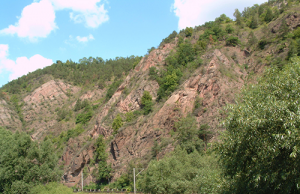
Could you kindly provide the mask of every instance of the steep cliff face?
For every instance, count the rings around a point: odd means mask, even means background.
[[[27,124],[26,127],[31,130],[32,135],[31,136],[34,140],[40,138],[43,134],[43,132],[48,130],[52,128],[57,124],[57,118],[55,113],[54,115],[56,109],[62,107],[66,102],[69,96],[76,94],[80,91],[80,87],[75,87],[65,83],[60,80],[54,81],[56,80],[52,80],[44,84],[39,87],[30,94],[24,97],[24,101],[23,112],[24,118]]]
[[[108,162],[114,170],[113,181],[125,172],[130,164],[141,164],[146,166],[153,157],[152,149],[156,142],[162,147],[156,156],[158,160],[167,153],[173,150],[176,143],[173,133],[175,122],[189,114],[195,116],[199,126],[206,124],[210,126],[211,135],[208,141],[216,141],[220,131],[225,130],[219,125],[224,116],[222,112],[227,103],[235,103],[235,98],[246,83],[255,83],[256,77],[262,73],[266,65],[270,64],[271,57],[285,58],[287,55],[289,43],[282,43],[283,49],[278,51],[277,45],[268,42],[264,49],[252,48],[243,48],[248,41],[249,32],[246,30],[236,33],[244,45],[235,47],[226,46],[225,41],[219,40],[217,44],[210,43],[206,51],[197,57],[203,59],[203,64],[191,73],[181,82],[179,87],[163,101],[157,102],[159,83],[149,77],[149,68],[153,67],[158,70],[166,69],[166,58],[172,53],[176,52],[178,40],[177,38],[170,43],[164,44],[147,55],[127,74],[122,79],[124,80],[107,102],[105,97],[108,87],[101,89],[95,86],[88,88],[81,86],[74,86],[61,80],[55,80],[51,79],[34,90],[22,96],[22,112],[25,122],[24,127],[15,109],[5,98],[0,101],[0,124],[10,129],[22,129],[31,134],[32,139],[38,141],[44,138],[45,136],[55,138],[59,137],[71,129],[75,129],[76,117],[84,110],[74,111],[78,98],[82,101],[87,100],[93,108],[94,114],[90,121],[84,125],[84,131],[77,136],[69,138],[63,143],[64,147],[59,150],[60,158],[59,165],[64,166],[64,174],[62,182],[71,187],[79,184],[81,172],[84,172],[84,185],[96,181],[94,175],[98,166],[93,162],[95,148],[94,144],[99,135],[103,136],[107,144]],[[285,20],[290,30],[300,26],[300,15],[296,12],[291,12],[272,22],[267,27],[253,31],[259,40],[267,34],[274,38],[278,36],[283,19]],[[141,112],[141,101],[144,91],[149,91],[155,104],[151,113],[145,116]],[[118,114],[123,118],[123,125],[115,134],[112,128],[112,122]],[[69,119],[58,120],[59,110],[65,110],[71,115]],[[198,31],[191,37],[186,39],[194,46],[202,32]],[[127,121],[127,114],[135,115]],[[114,81],[110,80],[107,86]]]

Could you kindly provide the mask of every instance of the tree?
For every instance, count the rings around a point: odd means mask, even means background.
[[[236,19],[237,20],[235,20],[237,25],[240,26],[242,25],[242,17],[241,12],[237,9],[236,8],[234,13],[235,14],[233,14]]]
[[[119,127],[120,129],[123,125],[123,121],[119,113],[113,121],[112,126],[112,127],[114,131],[113,134],[117,134]]]
[[[264,19],[268,24],[271,20],[272,22],[272,20],[274,17],[273,13],[270,7],[268,7],[266,13],[266,15]]]
[[[250,25],[250,28],[254,29],[258,27],[259,25],[258,19],[258,15],[256,14],[255,13],[252,17]]]
[[[231,36],[227,38],[226,41],[226,46],[234,46],[234,47],[238,45],[239,43],[240,45],[240,39],[239,41],[238,37]]]
[[[57,162],[58,158],[54,153],[54,149],[50,140],[43,141],[39,144],[31,140],[30,136],[24,133],[17,132],[14,134],[0,127],[0,151],[1,155],[0,160],[0,192],[9,193],[28,193],[30,188],[35,185],[42,183],[43,184],[53,181],[57,181],[61,178],[61,173],[57,167]]]
[[[234,32],[234,28],[229,24],[227,24],[225,30],[228,34],[230,34]]]
[[[143,95],[141,99],[141,103],[142,107],[143,110],[145,115],[149,114],[152,110],[153,108],[153,104],[152,97],[149,91],[144,91]]]
[[[192,36],[193,30],[193,28],[191,27],[186,27],[185,32],[185,36],[188,37]]]
[[[175,124],[175,128],[178,133],[177,139],[179,143],[179,145],[189,153],[190,153],[196,150],[201,152],[204,146],[203,142],[199,137],[199,131],[197,127],[197,123],[194,117],[193,117],[189,115],[189,116],[186,117],[181,119],[177,122]]]
[[[193,152],[189,154],[183,149],[177,147],[174,152],[160,160],[159,161],[153,160],[150,162],[146,171],[139,175],[142,177],[138,180],[138,184],[143,191],[144,189],[144,193],[159,194],[176,194],[205,193],[218,193],[220,189],[221,179],[221,171],[219,166],[217,162],[217,159],[214,154],[210,155],[206,154],[201,156],[198,152]]]
[[[94,159],[98,164],[98,171],[97,180],[101,183],[108,183],[108,181],[111,176],[110,174],[112,170],[110,166],[107,163],[107,154],[105,150],[106,150],[106,146],[102,135],[100,135],[97,140],[95,144],[96,149],[95,150],[94,155]]]
[[[300,143],[299,139],[300,127],[300,110],[299,106],[300,80],[300,58],[293,58],[292,62],[283,67],[283,70],[279,70],[275,67],[270,68],[256,85],[249,87],[242,92],[243,99],[236,105],[231,105],[227,106],[228,116],[224,122],[226,130],[222,138],[222,142],[218,148],[221,158],[221,164],[225,167],[224,171],[225,175],[231,178],[232,182],[230,190],[231,193],[299,193],[299,183],[300,171],[296,170],[300,168]]]

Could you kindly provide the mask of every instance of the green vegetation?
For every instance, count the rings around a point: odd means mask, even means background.
[[[118,129],[122,127],[123,125],[123,120],[121,116],[119,115],[121,114],[118,114],[113,121],[112,125],[113,131],[114,129],[113,134],[117,134],[118,133]]]
[[[0,161],[0,192],[9,193],[23,194],[28,193],[31,187],[40,183],[44,184],[48,182],[60,180],[61,174],[57,167],[57,163],[58,159],[54,153],[54,149],[51,144],[50,140],[43,141],[39,144],[31,140],[30,136],[23,133],[17,132],[14,134],[0,127],[0,150],[1,154]]]
[[[76,124],[81,124],[79,123],[85,124],[89,122],[93,115],[93,111],[91,110],[86,111],[88,112],[78,114],[76,117]]]
[[[143,110],[145,115],[149,114],[152,111],[153,107],[152,97],[149,91],[144,91],[143,95],[141,99],[141,103],[142,107]]]
[[[112,170],[110,166],[110,165],[107,164],[107,160],[106,162],[108,156],[107,156],[105,143],[102,135],[100,135],[97,140],[95,144],[96,149],[94,153],[94,159],[98,164],[98,168],[97,179],[99,183],[107,184],[109,179],[111,176],[110,174]]]
[[[31,188],[29,193],[32,194],[65,194],[73,194],[73,193],[72,189],[67,187],[62,184],[54,182],[49,183],[44,185],[38,185]]]
[[[88,146],[95,146],[94,157],[83,168],[84,179],[88,176],[88,168],[98,166],[92,173],[97,182],[84,186],[85,189],[113,188],[133,190],[132,167],[145,168],[137,179],[137,187],[147,193],[281,193],[299,193],[300,176],[299,171],[299,128],[300,58],[300,27],[293,30],[285,18],[299,9],[299,1],[288,0],[286,5],[282,0],[271,0],[266,3],[245,8],[241,13],[237,8],[234,13],[235,22],[223,14],[214,20],[193,28],[189,27],[178,32],[174,31],[160,43],[160,48],[169,43],[177,43],[162,64],[149,68],[149,80],[159,83],[157,102],[152,101],[152,92],[144,91],[141,100],[141,109],[118,114],[116,106],[123,98],[136,89],[134,85],[137,78],[133,77],[116,100],[103,121],[105,128],[113,127],[113,134],[105,139],[101,134],[97,140],[87,135],[94,121],[93,116],[103,110],[103,104],[109,101],[124,81],[125,77],[140,62],[141,57],[116,58],[105,61],[101,58],[83,58],[77,63],[70,60],[64,62],[58,61],[51,66],[36,71],[11,82],[3,87],[0,92],[0,98],[7,99],[8,107],[12,107],[23,124],[23,129],[30,133],[37,129],[27,129],[23,113],[36,104],[26,104],[20,100],[34,89],[50,79],[60,79],[69,84],[80,86],[82,92],[72,95],[71,91],[66,92],[68,98],[59,102],[55,115],[47,120],[56,119],[55,128],[50,128],[49,133],[43,130],[38,138],[46,136],[44,140],[39,139],[40,143],[31,140],[30,136],[20,132],[12,133],[0,128],[0,193],[71,193],[69,189],[57,183],[61,178],[61,173],[58,169],[56,152],[62,154],[65,147],[70,139],[80,140],[84,146],[81,151]],[[207,119],[201,122],[204,112],[211,108],[197,95],[192,112],[181,112],[177,106],[173,109],[175,115],[163,129],[155,129],[154,141],[142,159],[134,157],[131,162],[124,164],[124,158],[120,158],[121,165],[127,165],[127,169],[115,182],[108,184],[114,173],[108,161],[107,147],[117,135],[121,128],[130,126],[136,134],[131,138],[134,142],[140,133],[139,127],[152,117],[151,112],[164,105],[164,101],[176,90],[180,88],[186,80],[192,77],[198,79],[206,78],[205,72],[210,72],[206,68],[200,67],[203,63],[208,64],[215,49],[219,49],[233,64],[218,63],[216,74],[209,78],[214,84],[223,78],[218,75],[229,77],[226,82],[243,80],[247,84],[256,82],[250,78],[256,72],[261,72],[264,67],[270,65],[256,85],[246,86],[236,104],[228,106],[219,119],[225,119],[225,132],[217,143],[210,142],[211,138],[219,138],[215,134],[220,133],[215,121]],[[80,95],[96,88],[104,92],[96,101],[80,100]],[[231,92],[214,95],[213,108],[232,101],[226,96],[237,91],[233,88]],[[41,107],[52,113],[51,104],[46,102]],[[156,48],[150,47],[145,57]],[[242,69],[240,75],[236,74],[238,68]],[[175,150],[162,156],[174,147]],[[240,60],[243,51],[244,59]]]
[[[228,188],[228,192],[233,193],[299,193],[299,170],[299,141],[299,106],[298,106],[300,87],[300,58],[294,58],[291,63],[284,66],[282,71],[274,67],[268,70],[258,84],[251,86],[244,90],[242,100],[236,105],[232,105],[228,106],[228,116],[225,122],[226,130],[222,138],[222,142],[219,146],[219,151],[221,158],[221,162],[225,168],[225,175],[229,176],[232,183]]]
[[[105,84],[105,82],[110,81],[114,77],[121,78],[129,72],[133,67],[136,64],[141,60],[141,57],[135,56],[131,56],[126,58],[121,57],[117,57],[114,59],[104,60],[100,57],[95,58],[91,57],[87,58],[85,57],[79,60],[79,63],[73,62],[72,60],[68,60],[64,63],[60,61],[58,61],[52,65],[35,71],[10,82],[2,87],[1,89],[12,94],[19,94],[23,91],[27,92],[28,88],[36,79],[44,75],[50,75],[57,79],[61,79],[65,81],[74,85],[81,86],[98,86],[102,89]],[[39,83],[40,86],[43,82]]]
[[[166,157],[159,161],[153,160],[149,163],[147,170],[140,175],[141,177],[138,181],[138,185],[143,188],[144,192],[154,194],[161,194],[165,193],[172,194],[182,193],[186,194],[195,193],[216,193],[220,191],[221,177],[221,169],[214,154],[206,154],[202,155],[195,151],[189,154],[185,150],[178,147],[170,156]]]
[[[177,35],[177,32],[175,31],[173,31],[167,38],[163,39],[161,43],[160,42],[160,46],[164,44],[170,43],[170,42],[174,40]]]
[[[106,94],[106,100],[108,101],[113,95],[118,88],[121,84],[123,81],[122,79],[118,79],[120,80],[115,80],[109,87]]]
[[[10,100],[15,108],[16,111],[18,115],[20,120],[22,122],[23,128],[25,124],[25,122],[24,117],[22,111],[22,109],[23,103],[20,103],[18,98],[17,95],[12,95],[11,99]]]
[[[226,41],[226,46],[234,46],[234,47],[238,45],[239,43],[240,45],[240,39],[239,41],[238,37],[231,36],[227,38]]]
[[[82,133],[84,132],[84,130],[81,124],[78,124],[74,129],[70,129],[66,131],[61,132],[59,136],[52,139],[53,144],[54,143],[58,143],[56,144],[61,145],[67,142],[70,138],[74,138],[78,136]],[[46,137],[45,139],[50,139],[50,137]]]
[[[190,115],[185,118],[180,119],[179,121],[175,123],[175,128],[178,133],[177,138],[178,141],[181,148],[187,151],[187,153],[191,153],[195,151],[202,151],[204,146],[203,142],[199,137],[199,130],[197,127],[197,123],[194,117]]]

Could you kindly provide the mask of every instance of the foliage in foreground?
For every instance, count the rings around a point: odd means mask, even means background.
[[[243,92],[243,97],[240,103],[236,105],[231,105],[228,107],[229,115],[225,122],[225,125],[227,129],[223,136],[222,142],[219,146],[219,150],[221,157],[221,161],[225,168],[225,175],[228,175],[233,181],[229,188],[229,193],[296,193],[300,192],[299,188],[300,182],[300,156],[300,143],[299,139],[300,117],[299,97],[300,89],[300,58],[294,58],[291,63],[286,65],[281,71],[274,67],[269,69],[257,85],[252,86]]]
[[[108,156],[106,152],[105,153],[106,148],[104,140],[102,135],[100,135],[97,140],[95,145],[96,149],[94,153],[94,159],[98,164],[98,172],[97,179],[99,183],[107,184],[108,183],[108,179],[112,176],[110,174],[112,170],[111,166],[107,164],[107,160],[106,162]]]
[[[55,154],[50,140],[46,140],[39,144],[31,140],[30,136],[23,133],[17,132],[14,134],[0,127],[0,151],[1,155],[0,160],[0,192],[9,193],[15,193],[17,194],[28,193],[29,189],[34,185],[42,183],[46,183],[52,181],[56,181],[60,179],[60,174],[57,168],[57,158]]]
[[[144,192],[151,193],[160,194],[169,193],[167,194],[188,193],[217,193],[220,188],[222,181],[220,174],[222,174],[218,164],[216,156],[213,154],[200,154],[196,151],[189,154],[183,149],[178,146],[171,156],[165,156],[162,160],[158,161],[154,160],[151,161],[146,172],[141,174],[142,178],[138,182],[140,188],[144,189]]]

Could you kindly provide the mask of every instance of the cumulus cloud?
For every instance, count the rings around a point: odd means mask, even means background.
[[[9,77],[10,81],[34,71],[40,68],[44,68],[45,67],[53,64],[53,63],[52,59],[48,59],[38,54],[37,54],[33,56],[28,59],[27,57],[19,57],[14,61],[8,58],[8,52],[9,48],[8,45],[0,44],[0,72],[4,69],[11,72],[10,76]]]
[[[243,9],[245,7],[251,6],[255,4],[260,4],[265,2],[265,0],[249,0],[245,1],[227,0],[228,1],[220,0],[174,0],[174,4],[172,5],[171,9],[179,19],[178,25],[178,29],[183,29],[187,27],[192,27],[203,24],[208,21],[213,21],[217,17],[218,17],[223,13],[227,14],[227,16],[232,17],[233,12],[235,8]]]
[[[21,16],[19,20],[15,25],[11,25],[7,28],[0,30],[0,34],[12,34],[10,35],[16,34],[20,37],[25,38],[23,37],[27,37],[32,41],[37,41],[38,38],[44,38],[48,36],[51,32],[52,31],[57,28],[57,26],[55,22],[55,12],[53,6],[50,1],[46,0],[43,0],[39,2],[35,2],[25,7],[22,12]]]
[[[83,42],[83,43],[87,42],[91,40],[94,40],[94,38],[92,34],[89,34],[89,36],[83,37],[77,36],[76,38],[78,42]]]
[[[96,28],[103,23],[109,20],[108,11],[104,7],[104,3],[101,3],[101,0],[34,0],[36,1],[27,6],[23,9],[18,21],[13,25],[9,25],[7,28],[0,30],[0,34],[8,34],[12,35],[16,34],[22,38],[29,38],[29,40],[33,42],[38,40],[40,38],[45,38],[54,30],[58,28],[55,22],[55,12],[59,10],[70,10],[70,19],[76,23],[84,23],[86,27]]]
[[[84,23],[88,27],[95,28],[102,24],[103,23],[109,20],[108,11],[104,8],[104,4],[102,3],[101,5],[101,0],[51,0],[56,10],[60,10],[67,9],[73,10],[69,13],[71,20],[72,20],[76,23]]]

